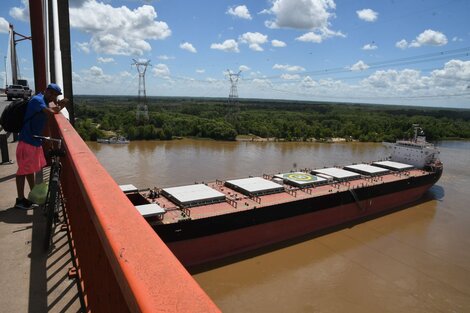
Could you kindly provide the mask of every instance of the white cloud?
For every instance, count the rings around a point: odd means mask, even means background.
[[[96,84],[101,84],[108,83],[112,81],[113,77],[110,75],[105,74],[103,70],[100,67],[96,66],[92,66],[92,67],[86,70],[82,71],[84,73],[83,80]]]
[[[420,47],[424,45],[442,46],[443,45],[447,44],[448,41],[446,36],[443,33],[429,29],[428,29],[416,37],[416,39],[411,42],[409,46],[410,47]]]
[[[95,66],[93,66],[89,69],[89,73],[93,76],[103,76],[104,74],[103,70],[99,67]]]
[[[250,70],[250,67],[249,67],[245,65],[240,65],[239,68],[240,71],[246,72]]]
[[[235,40],[231,39],[227,40],[225,40],[222,44],[216,43],[211,44],[210,48],[212,49],[225,51],[226,52],[239,52],[238,44]]]
[[[470,61],[454,60],[449,61],[445,64],[443,69],[439,70],[435,70],[430,74],[434,78],[458,79],[460,80],[469,81],[470,79]]]
[[[201,74],[205,73],[205,69],[196,69],[196,73]]]
[[[335,3],[331,0],[306,0],[302,1],[294,0],[274,0],[270,9],[264,12],[275,15],[275,19],[265,22],[266,26],[270,28],[282,28],[311,29],[328,28],[329,24],[329,19],[335,15],[328,11],[336,8]]]
[[[170,71],[167,65],[163,64],[159,63],[161,64],[158,64],[152,68],[152,72],[154,76],[165,77],[169,76],[170,75]]]
[[[124,78],[130,78],[135,76],[130,73],[131,72],[126,71],[122,71],[119,73],[119,77]]]
[[[334,31],[329,28],[331,24],[330,20],[335,17],[334,11],[336,6],[333,0],[305,0],[301,1],[295,0],[272,0],[272,7],[268,10],[264,10],[260,13],[275,15],[274,19],[265,22],[265,26],[269,28],[289,28],[309,30],[309,32],[295,39],[299,41],[320,43],[327,38],[335,36],[346,37],[341,31]]]
[[[157,58],[161,60],[168,60],[175,59],[175,57],[171,56],[163,55],[159,55]]]
[[[394,45],[401,49],[405,49],[409,47],[417,48],[426,45],[439,46],[446,45],[448,41],[447,38],[443,33],[429,29],[423,32],[419,35],[413,40],[409,43],[404,39],[401,40]]]
[[[272,87],[272,84],[270,80],[262,78],[254,78],[252,81],[254,85],[256,85],[260,87]]]
[[[9,33],[9,22],[5,19],[2,17],[0,17],[0,33]]]
[[[116,8],[104,3],[92,0],[84,2],[81,7],[70,7],[70,24],[72,28],[76,28],[84,32],[91,34],[89,45],[95,52],[116,55],[140,55],[151,50],[151,47],[147,40],[152,39],[164,39],[171,35],[171,31],[165,22],[156,21],[157,14],[153,6],[148,5],[144,5],[133,10],[123,6]]]
[[[362,89],[366,89],[372,94],[394,96],[398,96],[404,93],[408,96],[417,96],[424,95],[427,97],[444,93],[450,94],[455,93],[460,93],[467,90],[468,82],[470,79],[470,61],[455,60],[451,60],[446,63],[442,69],[432,71],[428,76],[422,75],[419,71],[411,69],[397,70],[383,70],[377,71],[361,82]]]
[[[313,32],[310,32],[296,38],[295,40],[306,42],[310,42],[321,43],[323,39],[322,40],[322,36],[317,34]]]
[[[88,54],[89,52],[90,54],[90,44],[87,42],[80,43],[78,42],[76,43],[77,47],[78,50]]]
[[[321,43],[324,39],[335,36],[342,37],[346,37],[345,35],[340,32],[335,32],[328,29],[322,29],[306,33],[303,35],[296,38],[295,40],[304,42],[308,42]]]
[[[373,44],[367,44],[363,46],[362,49],[363,50],[374,50],[378,48],[377,45]]]
[[[312,88],[317,86],[319,84],[309,76],[306,76],[302,81],[301,86],[305,88]]]
[[[81,76],[77,73],[76,72],[72,72],[72,80],[74,83],[81,82],[82,80]]]
[[[455,35],[452,39],[453,42],[462,42],[463,40],[463,39],[456,36]]]
[[[352,71],[359,71],[366,70],[370,67],[368,65],[361,60],[359,60],[359,61],[350,67],[348,68]]]
[[[29,4],[28,0],[23,0],[21,1],[23,5],[22,7],[14,7],[10,9],[9,14],[15,19],[25,22],[29,22],[30,15],[29,10]]]
[[[100,63],[109,63],[114,62],[114,59],[109,57],[110,58],[98,57],[97,60]]]
[[[273,67],[273,69],[277,69],[282,70],[289,72],[300,72],[305,71],[305,68],[304,68],[300,66],[293,66],[286,64],[287,65],[275,64]]]
[[[421,79],[420,71],[409,69],[405,69],[400,71],[394,70],[383,70],[377,71],[362,82],[374,88],[382,89],[386,88],[392,91],[404,91],[421,89],[426,88]]]
[[[179,47],[184,50],[188,51],[192,53],[197,53],[197,51],[193,46],[192,44],[188,42],[181,43]]]
[[[273,47],[286,47],[286,43],[282,41],[278,40],[272,40],[271,43]]]
[[[396,42],[395,46],[398,48],[402,49],[406,49],[408,46],[408,42],[404,39],[401,40],[397,42]]]
[[[251,20],[252,18],[247,7],[245,5],[242,5],[234,7],[229,7],[226,13],[227,14],[240,18],[244,19],[248,19]]]
[[[268,36],[262,34],[258,32],[253,33],[251,32],[247,32],[240,36],[239,39],[242,43],[245,43],[249,44],[250,49],[254,50],[255,51],[263,51],[263,48],[260,46],[268,41]]]
[[[281,75],[281,78],[285,80],[296,80],[300,79],[300,75],[296,74],[290,74],[286,73]]]
[[[112,91],[111,92],[109,88],[113,86],[120,86],[132,84],[136,81],[135,75],[131,75],[128,71],[123,71],[117,74],[106,74],[103,69],[97,66],[92,66],[91,68],[82,70],[81,69],[80,74],[76,72],[72,72],[72,79],[77,88],[82,93],[93,94],[114,94],[117,90]],[[132,77],[132,81],[128,80]]]
[[[378,13],[370,9],[362,9],[364,10],[360,10],[356,11],[357,15],[358,15],[359,19],[363,20],[367,22],[372,22],[376,21],[378,17]]]

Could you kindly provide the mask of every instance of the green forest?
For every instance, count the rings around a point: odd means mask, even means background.
[[[95,96],[76,96],[74,100],[76,121],[74,125],[84,140],[94,140],[115,135],[124,136],[131,140],[169,140],[182,137],[192,137],[209,138],[217,140],[236,140],[237,136],[257,136],[276,140],[297,141],[305,141],[309,140],[326,141],[330,138],[342,138],[369,142],[392,141],[403,138],[410,138],[413,132],[412,125],[417,123],[425,130],[428,140],[434,141],[448,139],[470,139],[470,110],[462,109],[380,105],[268,100],[259,100],[239,99],[238,103],[228,103],[226,99],[176,98],[152,97],[147,99],[149,119],[136,120],[137,97]]]

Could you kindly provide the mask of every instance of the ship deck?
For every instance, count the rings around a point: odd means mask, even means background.
[[[410,177],[418,177],[431,174],[421,169],[414,169],[405,171],[392,171],[382,175],[373,176],[363,175],[359,178],[341,182],[335,181],[328,184],[313,187],[305,188],[294,187],[288,184],[283,183],[284,191],[276,193],[251,197],[241,193],[224,185],[224,181],[218,181],[207,183],[208,186],[224,194],[226,198],[226,202],[213,203],[186,208],[177,205],[163,195],[155,199],[149,199],[145,193],[141,194],[151,203],[156,203],[165,210],[164,216],[156,220],[148,220],[152,225],[176,223],[189,218],[193,220],[228,214],[235,212],[245,211],[299,200],[317,197],[328,194],[383,184],[401,180]]]

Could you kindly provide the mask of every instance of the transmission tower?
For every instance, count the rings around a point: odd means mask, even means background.
[[[228,101],[230,105],[231,104],[237,104],[238,102],[238,95],[237,86],[241,71],[241,70],[236,74],[231,72],[230,70],[227,70],[229,79],[231,84],[230,92]]]
[[[150,60],[139,62],[133,59],[134,63],[132,64],[136,67],[139,74],[138,100],[136,116],[138,122],[147,121],[149,120],[148,111],[147,100],[146,96],[145,77],[146,69],[150,64]]]

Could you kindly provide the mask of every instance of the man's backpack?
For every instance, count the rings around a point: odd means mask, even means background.
[[[0,120],[0,124],[6,132],[10,132],[17,133],[21,131],[23,124],[24,118],[29,100],[30,99],[19,99],[9,104],[4,110],[1,115]]]

